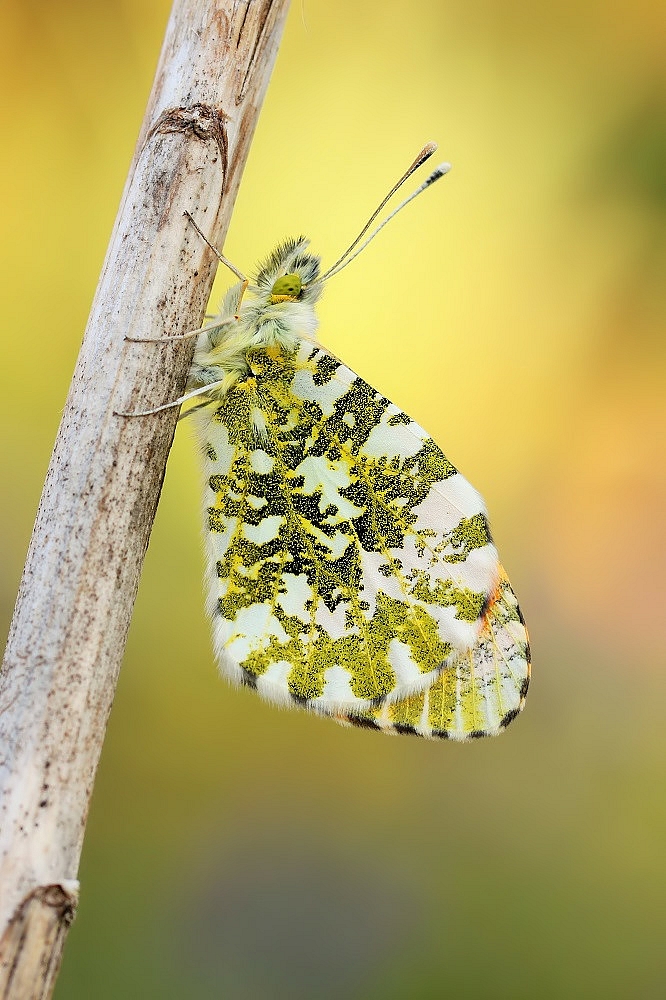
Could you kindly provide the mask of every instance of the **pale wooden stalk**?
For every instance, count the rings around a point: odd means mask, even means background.
[[[17,601],[0,681],[0,999],[27,1000],[51,996],[67,930],[77,905],[77,873],[88,807],[139,578],[175,428],[176,410],[138,420],[115,416],[113,412],[148,408],[182,393],[194,342],[166,346],[130,343],[124,338],[174,334],[196,328],[201,321],[215,272],[214,256],[184,218],[188,209],[211,239],[222,245],[256,120],[276,54],[289,0],[175,0],[144,122],[114,228],[48,472]]]

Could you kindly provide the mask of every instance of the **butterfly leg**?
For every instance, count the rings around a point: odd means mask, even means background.
[[[240,306],[244,295],[246,291],[249,286],[249,279],[245,278],[242,283],[240,288],[236,310],[234,318],[237,321],[240,317]]]
[[[205,333],[220,330],[235,323],[239,316],[232,317],[223,319],[209,325],[178,335],[163,337],[148,338],[126,337],[124,338],[126,342],[137,343],[161,343],[178,342],[193,338]]]
[[[156,407],[141,411],[128,412],[118,411],[114,411],[114,416],[131,417],[139,417],[151,415],[179,406],[184,402],[199,395],[203,395],[221,387],[226,384],[227,379],[223,379],[198,388],[176,399]]]

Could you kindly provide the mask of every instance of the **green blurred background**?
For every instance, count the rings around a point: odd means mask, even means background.
[[[534,658],[533,684],[525,714],[500,739],[458,746],[344,730],[317,718],[273,710],[247,691],[233,691],[215,675],[203,609],[198,470],[189,428],[181,426],[172,452],[92,803],[81,869],[82,897],[56,993],[57,1000],[129,998],[265,1000],[288,998],[661,998],[666,996],[666,848],[664,676],[666,509],[665,445],[666,83],[663,4],[650,0],[565,0],[555,5],[516,0],[417,0],[411,3],[295,0],[224,250],[244,270],[284,236],[306,231],[329,264],[425,140],[436,139],[454,171],[392,224],[368,252],[328,287],[320,309],[322,342],[422,423],[487,499],[498,544],[530,626]],[[7,624],[58,421],[153,75],[169,8],[168,0],[6,0],[0,11],[2,135],[2,291],[0,605]],[[229,280],[219,276],[215,301]]]

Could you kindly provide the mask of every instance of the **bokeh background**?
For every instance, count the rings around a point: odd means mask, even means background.
[[[67,947],[56,1000],[129,998],[427,1000],[441,998],[663,998],[666,994],[665,614],[666,496],[665,340],[666,294],[666,13],[657,0],[563,0],[555,5],[516,0],[295,1],[241,188],[225,253],[247,270],[283,236],[306,231],[329,264],[422,144],[434,138],[455,169],[389,227],[363,257],[329,285],[321,306],[321,340],[426,427],[487,499],[498,544],[530,626],[535,666],[527,711],[502,738],[460,746],[386,737],[267,707],[250,692],[230,690],[215,674],[203,609],[198,470],[189,428],[180,427],[171,456],[95,790],[82,862],[82,902]],[[0,370],[0,609],[7,625],[49,456],[170,11],[168,0],[5,0],[0,12],[2,366]],[[216,300],[229,279],[219,275]]]

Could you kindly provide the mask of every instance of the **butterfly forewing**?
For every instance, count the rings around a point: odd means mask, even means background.
[[[428,738],[444,738],[463,740],[498,734],[513,720],[523,707],[528,689],[530,673],[530,652],[527,634],[517,600],[502,569],[499,584],[484,615],[483,626],[475,645],[446,667],[427,690],[390,704],[386,704],[357,715],[337,716],[337,722],[375,728],[391,733],[419,735]]]
[[[205,510],[210,562],[210,603],[216,652],[223,671],[235,681],[252,685],[267,699],[285,703],[296,701],[326,714],[401,713],[419,692],[422,704],[420,722],[440,704],[455,708],[456,721],[438,722],[442,732],[466,733],[471,723],[459,713],[481,689],[475,678],[468,696],[451,693],[451,670],[456,671],[456,691],[462,691],[472,672],[489,677],[491,661],[501,676],[503,668],[480,632],[489,622],[487,611],[500,579],[497,554],[491,540],[483,502],[422,428],[330,354],[303,341],[297,349],[266,347],[248,353],[249,372],[223,399],[196,414],[204,451],[206,478]],[[478,724],[482,730],[500,726],[499,706],[511,709],[511,684],[492,679],[498,697],[482,697]],[[499,647],[506,638],[500,628]]]

